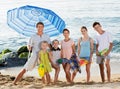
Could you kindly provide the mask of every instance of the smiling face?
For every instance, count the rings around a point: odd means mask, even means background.
[[[38,33],[43,33],[44,26],[42,24],[38,24],[36,28],[37,28]]]
[[[102,29],[101,25],[98,24],[94,26],[95,32],[96,30],[99,34],[100,33]]]
[[[49,43],[43,42],[41,44],[41,49],[43,50],[47,50],[48,44]]]
[[[86,26],[82,26],[80,32],[81,30],[82,35],[84,35],[84,36],[88,34],[87,27]]]
[[[53,46],[54,48],[58,48],[59,43],[56,39],[54,42],[53,40]]]
[[[84,28],[82,28],[81,31],[82,35],[86,35],[87,34],[87,30]]]
[[[65,38],[69,38],[69,34],[71,34],[67,31],[64,31],[63,34]]]

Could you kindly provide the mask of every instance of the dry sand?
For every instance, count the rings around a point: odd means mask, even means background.
[[[17,75],[22,68],[22,67],[9,68],[1,69],[0,70],[1,74],[0,75],[0,89],[120,89],[120,67],[119,69],[120,62],[111,62],[111,73],[112,71],[111,75],[112,73],[111,79],[111,83],[109,83],[106,81],[105,83],[101,83],[101,78],[100,78],[98,65],[95,63],[92,64],[91,69],[91,79],[89,84],[86,84],[86,76],[85,67],[82,67],[82,73],[80,74],[78,73],[75,79],[75,83],[73,84],[66,84],[66,81],[64,72],[61,66],[61,69],[59,77],[59,83],[58,81],[56,85],[50,84],[52,85],[43,85],[40,78],[39,77],[37,70],[37,67],[32,71],[27,72],[24,76],[25,77],[21,79],[16,86],[12,84],[13,81],[15,77],[13,76],[17,76]],[[54,71],[53,70],[50,74],[53,80],[54,75]],[[34,76],[32,77],[29,76]]]
[[[112,75],[111,83],[105,82],[106,83],[101,83],[99,76],[93,77],[90,78],[92,79],[90,83],[88,84],[85,83],[85,79],[83,78],[75,79],[75,83],[73,84],[66,84],[66,83],[64,79],[59,80],[56,85],[51,84],[49,85],[43,85],[40,78],[30,77],[26,77],[21,79],[21,81],[19,81],[17,85],[13,85],[12,83],[15,77],[14,76],[4,75],[0,74],[0,89],[120,89],[120,74],[116,74]]]

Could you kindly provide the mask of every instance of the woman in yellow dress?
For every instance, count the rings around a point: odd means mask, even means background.
[[[43,42],[42,41],[40,47],[42,49],[39,51],[39,62],[40,64],[43,64],[44,67],[44,73],[45,73],[44,76],[42,78],[43,83],[46,83],[47,82],[48,85],[50,83],[50,75],[49,72],[51,72],[52,71],[51,63],[50,63],[51,62],[51,56],[50,56],[50,53],[47,51],[48,45],[47,41],[43,41]],[[46,78],[45,77],[46,77]],[[46,80],[45,79],[46,79]]]

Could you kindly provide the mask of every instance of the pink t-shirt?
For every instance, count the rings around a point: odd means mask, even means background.
[[[63,52],[62,50],[63,54],[62,52],[63,55],[63,59],[64,58],[70,59],[73,52],[72,46],[74,43],[74,42],[71,38],[69,41],[65,42],[64,39],[61,43],[61,45]]]

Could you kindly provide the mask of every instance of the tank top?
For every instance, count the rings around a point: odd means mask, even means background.
[[[89,39],[85,41],[82,40],[82,36],[80,39],[81,39],[80,44],[80,55],[78,56],[83,57],[90,57],[90,38],[91,40],[90,36]]]

